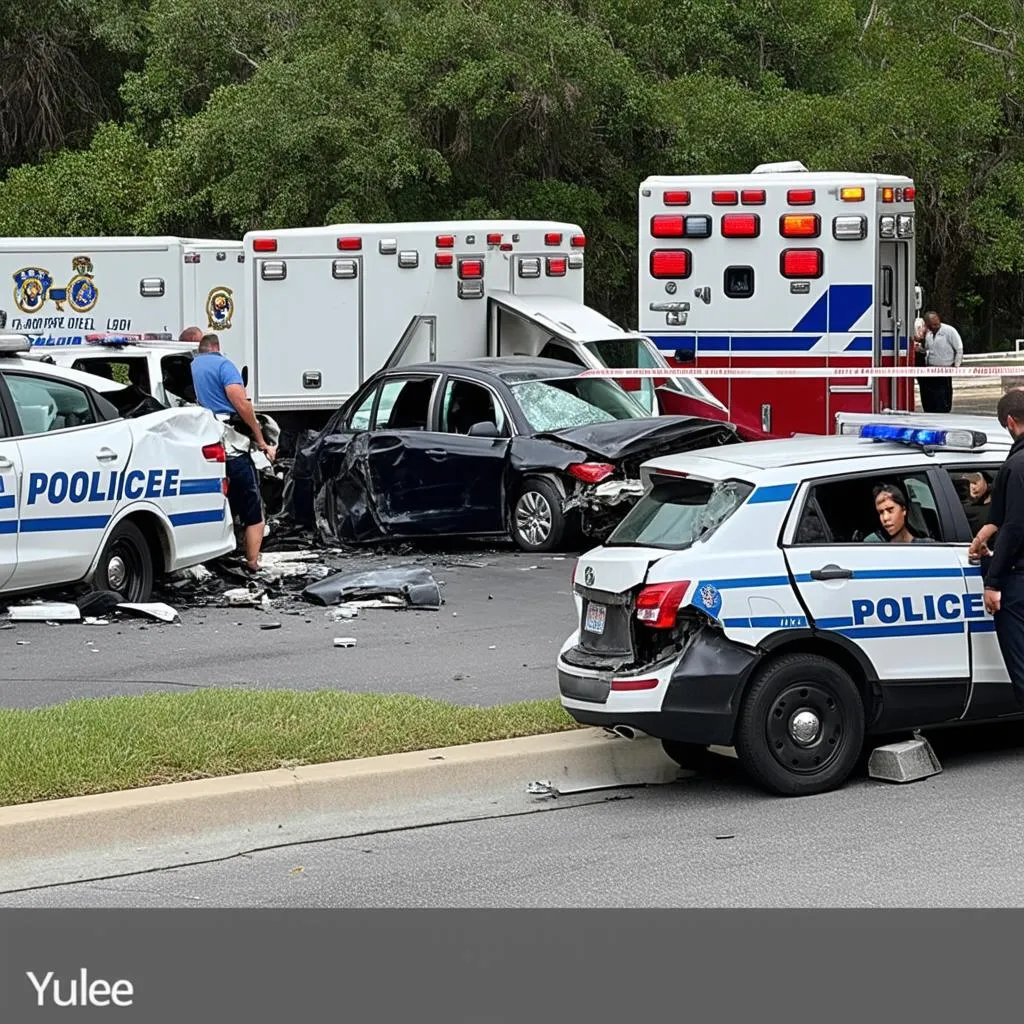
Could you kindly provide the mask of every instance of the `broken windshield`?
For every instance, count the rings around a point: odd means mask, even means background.
[[[567,377],[562,379],[526,381],[512,385],[511,389],[531,429],[538,434],[616,420],[648,418],[649,414],[617,385],[609,381],[592,378]]]
[[[606,546],[638,546],[683,549],[708,536],[735,511],[752,491],[752,485],[734,480],[719,482],[661,477],[655,476],[653,488],[640,499],[606,541]]]

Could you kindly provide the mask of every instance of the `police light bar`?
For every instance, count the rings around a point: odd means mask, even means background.
[[[108,333],[101,333],[86,334],[85,338],[86,344],[99,345],[119,346],[138,343],[142,338],[142,334]]]
[[[29,339],[26,335],[18,334],[0,333],[0,356],[9,355],[16,355],[31,351],[31,344]]]
[[[988,440],[986,433],[964,429],[944,429],[902,426],[891,424],[876,423],[863,425],[859,432],[861,438],[879,441],[890,441],[930,448],[941,448],[963,450],[973,450],[986,444]]]

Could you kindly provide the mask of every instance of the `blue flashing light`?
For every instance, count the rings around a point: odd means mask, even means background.
[[[903,426],[888,424],[867,424],[861,427],[860,436],[865,439],[894,442],[930,448],[968,449],[972,450],[987,443],[987,436],[983,433],[962,429],[945,429]]]

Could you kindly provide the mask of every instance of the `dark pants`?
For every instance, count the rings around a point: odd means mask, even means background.
[[[226,470],[229,504],[232,514],[239,519],[241,525],[246,528],[263,522],[263,516],[257,472],[249,455],[227,458]]]
[[[952,412],[953,385],[951,377],[927,377],[918,379],[923,412],[945,413]]]
[[[1024,711],[1024,572],[1014,571],[1007,575],[1001,593],[1000,610],[994,616],[995,625],[999,646],[1019,705]]]

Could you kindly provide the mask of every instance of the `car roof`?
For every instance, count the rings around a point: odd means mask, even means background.
[[[126,386],[122,383],[89,373],[42,361],[38,358],[15,356],[1,356],[0,361],[0,370],[13,370],[64,381],[86,387],[96,392],[103,393],[121,391]]]
[[[507,383],[551,378],[578,376],[585,368],[568,362],[537,357],[515,356],[500,357],[484,357],[464,361],[432,362],[404,365],[385,371],[389,375],[401,375],[411,373],[443,373],[497,377]]]

